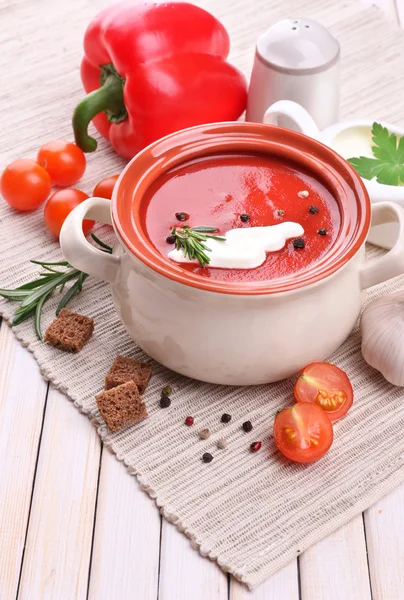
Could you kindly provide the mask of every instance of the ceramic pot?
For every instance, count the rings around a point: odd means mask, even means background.
[[[367,192],[359,176],[338,154],[313,139],[296,132],[272,126],[239,122],[204,125],[175,133],[152,144],[137,155],[126,167],[115,186],[112,202],[102,198],[91,198],[79,205],[67,218],[62,229],[60,241],[65,258],[78,269],[110,283],[115,306],[128,332],[144,351],[166,367],[193,378],[218,384],[242,385],[259,384],[286,378],[311,362],[326,359],[348,336],[359,315],[365,289],[404,272],[404,211],[395,204],[381,203],[373,207],[373,215]],[[266,153],[308,171],[331,191],[341,211],[341,226],[336,240],[329,250],[318,262],[290,275],[266,282],[228,282],[210,279],[186,270],[158,252],[148,239],[141,217],[142,196],[161,174],[191,159],[236,152]],[[364,246],[372,218],[373,223],[399,221],[400,234],[394,248],[383,257],[366,264]],[[113,254],[109,255],[93,247],[82,234],[82,221],[86,218],[113,225],[117,239]]]

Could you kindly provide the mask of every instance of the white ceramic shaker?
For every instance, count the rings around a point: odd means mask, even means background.
[[[271,27],[258,39],[249,90],[246,121],[261,122],[268,107],[278,100],[292,100],[303,106],[312,117],[320,130],[338,121],[340,94],[340,77],[339,73],[340,53],[339,43],[324,26],[313,20],[300,18],[282,20]],[[286,117],[280,117],[279,125],[296,130],[296,125]]]

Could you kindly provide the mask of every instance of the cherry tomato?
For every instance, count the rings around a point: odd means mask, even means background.
[[[94,189],[93,194],[94,197],[101,197],[109,199],[113,198],[112,197],[112,193],[116,182],[120,175],[114,175],[104,179],[97,183]]]
[[[293,461],[301,463],[309,463],[317,460],[323,456],[329,449],[333,440],[333,429],[331,421],[325,412],[316,405],[311,403],[298,403],[291,407],[283,410],[277,414],[274,423],[274,436],[275,442],[280,451],[288,458]]]
[[[54,235],[58,237],[64,221],[71,211],[82,202],[88,198],[88,195],[81,191],[76,189],[69,188],[69,189],[60,190],[56,192],[50,197],[45,206],[44,215],[46,226]],[[83,231],[86,236],[94,226],[94,221],[88,220],[83,220]]]
[[[81,178],[85,171],[86,165],[86,159],[84,154],[80,148],[75,144],[64,140],[54,140],[43,145],[40,149],[37,156],[37,160],[40,165],[48,171],[54,185],[65,187],[73,185]]]
[[[20,211],[29,211],[37,208],[44,202],[51,192],[52,184],[49,174],[36,162],[30,159],[20,159],[9,164],[1,175],[0,184],[0,191],[5,201],[13,208]]]
[[[316,362],[309,365],[305,368],[299,377],[295,385],[294,392],[297,401],[315,403],[326,412],[329,418],[334,422],[346,414],[351,406],[353,401],[353,391],[352,386],[346,373],[333,364]]]

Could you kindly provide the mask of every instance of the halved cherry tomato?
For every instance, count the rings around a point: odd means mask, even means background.
[[[112,193],[116,182],[120,175],[114,175],[106,178],[97,183],[94,189],[93,194],[94,197],[101,197],[109,199],[113,198],[112,197]]]
[[[317,362],[309,365],[305,368],[295,383],[294,393],[297,401],[314,403],[324,410],[332,421],[336,421],[347,413],[353,402],[353,390],[349,379],[345,372],[340,369],[335,365],[330,363],[321,363]]]
[[[38,163],[30,159],[20,159],[9,164],[1,175],[0,184],[0,192],[6,202],[15,209],[21,211],[28,211],[36,209],[44,202],[51,192],[52,184],[51,179],[47,171],[41,167]]]
[[[55,192],[49,199],[45,205],[44,216],[47,227],[54,235],[58,237],[64,221],[71,211],[82,202],[88,198],[88,195],[81,191],[76,189],[69,188]],[[86,236],[94,226],[94,221],[88,220],[83,220],[83,231]]]
[[[74,143],[63,140],[54,140],[43,145],[40,149],[37,156],[37,160],[40,165],[47,170],[54,184],[61,187],[67,187],[75,184],[81,178],[85,171],[86,167],[86,159],[82,150]]]
[[[274,436],[275,442],[280,451],[288,458],[293,461],[301,463],[309,463],[317,460],[323,456],[329,449],[333,440],[333,428],[330,420],[324,411],[314,404],[308,403],[298,403],[291,407],[283,410],[277,414],[274,423]]]

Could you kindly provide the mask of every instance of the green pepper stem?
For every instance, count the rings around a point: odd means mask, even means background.
[[[85,152],[92,152],[96,150],[97,146],[97,141],[88,134],[88,127],[91,120],[98,114],[102,112],[106,113],[110,122],[119,122],[126,118],[127,114],[123,98],[123,93],[124,81],[118,74],[110,73],[105,78],[101,87],[87,95],[77,106],[74,112],[72,122],[76,144]]]

